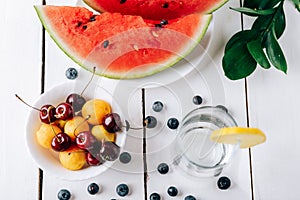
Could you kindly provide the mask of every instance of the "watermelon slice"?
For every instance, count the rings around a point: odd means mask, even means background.
[[[81,66],[91,72],[96,65],[96,74],[107,77],[117,79],[129,79],[145,77],[163,70],[171,66],[177,62],[190,52],[198,43],[204,35],[211,20],[212,15],[193,14],[177,19],[165,21],[144,20],[141,16],[122,15],[118,13],[104,13],[100,15],[95,14],[87,9],[82,7],[56,6],[34,6],[41,21],[45,28],[56,43],[68,56]]]
[[[94,9],[100,12],[118,12],[123,14],[136,15],[141,16],[146,19],[154,19],[158,20],[165,19],[172,19],[185,16],[196,12],[205,13],[211,13],[220,7],[229,0],[84,0],[85,3]]]

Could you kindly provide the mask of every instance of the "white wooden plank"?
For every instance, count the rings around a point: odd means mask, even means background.
[[[142,143],[142,130],[130,130],[128,133],[124,150],[125,151],[130,153],[132,157],[131,163],[123,164],[118,161],[113,167],[97,177],[82,181],[68,181],[58,179],[45,172],[44,177],[43,195],[45,200],[55,198],[59,190],[65,188],[69,190],[75,199],[91,199],[98,198],[102,199],[119,198],[115,191],[116,186],[121,183],[125,183],[129,185],[131,191],[128,198],[133,199],[142,199],[144,195],[143,176]],[[81,68],[62,52],[47,34],[46,61],[46,90],[60,83],[74,81],[84,82],[87,83],[92,74]],[[138,88],[126,87],[122,81],[111,80],[95,76],[93,82],[108,90],[118,102],[126,119],[129,121],[132,127],[142,127],[142,111],[141,90]],[[86,188],[91,182],[98,183],[102,189],[100,193],[95,196],[88,195]],[[66,80],[65,71],[70,67],[75,67],[79,73],[77,80]],[[60,4],[54,1],[49,3],[57,5]],[[80,93],[83,87],[80,87],[78,92]]]
[[[300,137],[297,128],[299,121],[299,114],[300,110],[299,103],[299,99],[300,81],[299,76],[300,72],[298,58],[299,60],[300,44],[299,37],[300,31],[299,22],[299,15],[290,2],[286,2],[285,11],[286,15],[287,25],[285,32],[280,40],[279,40],[288,63],[288,75],[285,75],[277,70],[273,69],[267,70],[258,69],[249,79],[250,126],[261,128],[267,134],[267,142],[252,149],[253,153],[253,167],[254,177],[255,199],[270,199],[274,200],[285,199],[298,199],[300,194],[298,187],[298,182],[300,175],[296,168],[300,164],[299,149],[300,151],[299,143]]]
[[[1,1],[0,14],[0,24],[1,28],[0,39],[0,55],[1,77],[0,81],[1,99],[1,113],[0,117],[1,129],[0,133],[1,137],[0,146],[0,188],[1,198],[6,199],[37,199],[38,173],[38,169],[28,153],[25,140],[25,131],[26,119],[30,109],[15,98],[14,94],[17,93],[30,103],[34,103],[40,95],[40,87],[41,47],[40,43],[41,39],[41,28],[32,6],[35,1],[22,1],[17,4],[10,1]]]
[[[176,186],[179,190],[179,195],[171,199],[182,199],[189,194],[193,194],[198,199],[251,199],[250,175],[248,150],[240,150],[235,156],[230,166],[224,169],[222,174],[231,178],[233,185],[228,191],[220,191],[216,185],[217,177],[213,178],[205,178],[199,179],[185,175],[172,164],[174,153],[172,146],[177,132],[169,129],[166,125],[167,118],[175,117],[181,120],[186,113],[197,107],[192,101],[193,96],[197,94],[203,97],[205,101],[202,105],[225,105],[241,127],[246,125],[244,86],[243,81],[235,82],[229,81],[224,76],[221,67],[221,62],[224,46],[232,34],[240,29],[239,19],[239,14],[233,12],[228,9],[229,6],[236,7],[238,6],[237,2],[230,2],[214,14],[214,34],[208,54],[196,71],[179,81],[166,86],[146,90],[146,115],[152,115],[156,117],[158,121],[158,127],[153,129],[147,129],[147,161],[149,174],[148,185],[148,197],[154,192],[159,193],[164,199],[168,199],[167,188],[172,185]],[[156,113],[150,108],[155,100],[159,100],[164,103],[165,108],[161,113]],[[171,169],[168,174],[162,175],[157,172],[157,166],[163,162],[168,163]]]

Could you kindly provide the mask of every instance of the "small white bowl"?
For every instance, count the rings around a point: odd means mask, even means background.
[[[70,180],[82,180],[94,177],[101,174],[106,170],[111,167],[114,162],[106,162],[99,166],[91,166],[80,170],[74,171],[69,170],[63,167],[60,163],[58,157],[58,153],[50,149],[46,149],[39,145],[36,139],[35,133],[39,128],[42,123],[39,119],[39,112],[35,110],[31,110],[28,117],[27,121],[26,130],[26,141],[28,149],[33,158],[39,167],[47,173],[61,179]],[[84,87],[84,84],[75,81],[58,85],[49,90],[40,96],[40,98],[35,102],[34,106],[38,108],[46,104],[50,104],[56,106],[60,103],[65,101],[68,95],[74,92],[80,94]],[[85,91],[83,95],[87,100],[96,98],[104,100],[108,102],[112,106],[112,111],[118,113],[125,122],[121,109],[108,91],[92,83],[88,87]],[[117,133],[116,143],[122,149],[125,143],[126,135],[126,131],[124,127],[122,131]]]

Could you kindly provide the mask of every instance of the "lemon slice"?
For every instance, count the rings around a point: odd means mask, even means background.
[[[262,143],[266,141],[266,137],[265,135],[260,129],[256,128],[233,127],[232,127],[228,127],[219,129],[213,131],[210,137],[211,140],[218,143],[233,144],[238,144],[239,142],[240,148],[249,148]]]

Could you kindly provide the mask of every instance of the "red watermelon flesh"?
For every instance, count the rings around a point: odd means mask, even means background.
[[[156,27],[161,21],[145,20],[139,16],[123,15],[116,13],[104,13],[100,15],[96,15],[87,9],[82,7],[52,6],[34,6],[44,26],[50,35],[61,49],[71,58],[81,66],[90,71],[96,66],[96,74],[112,78],[121,79],[128,79],[144,77],[161,71],[171,66],[177,62],[190,52],[202,38],[211,19],[211,15],[192,14],[185,17],[168,21],[168,24],[161,27]]]
[[[100,12],[118,12],[123,14],[136,15],[141,16],[146,19],[154,19],[158,20],[165,19],[173,19],[197,12],[206,13],[210,13],[225,4],[229,0],[84,0],[85,3],[94,9]]]

